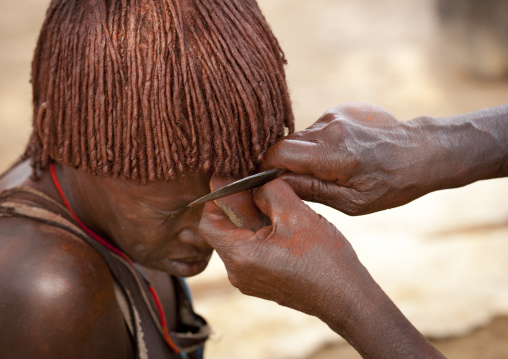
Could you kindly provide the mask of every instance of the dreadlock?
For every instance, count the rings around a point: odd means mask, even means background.
[[[244,176],[252,172],[262,159],[265,150],[287,131],[293,132],[293,116],[284,72],[285,58],[277,41],[254,0],[52,0],[39,36],[32,64],[33,108],[33,131],[23,158],[31,158],[35,174],[46,168],[51,161],[82,169],[92,174],[123,178],[138,182],[173,179],[184,174],[210,171],[229,176]],[[37,119],[41,107],[46,109],[40,124]]]

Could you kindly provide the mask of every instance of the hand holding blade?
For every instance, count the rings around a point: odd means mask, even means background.
[[[257,187],[265,184],[281,175],[286,172],[286,170],[276,169],[266,171],[262,172],[244,178],[227,185],[216,191],[210,193],[198,199],[187,205],[187,207],[191,207],[213,200],[221,198],[237,193]]]

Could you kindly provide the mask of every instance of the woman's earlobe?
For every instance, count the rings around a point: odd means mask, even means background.
[[[39,106],[37,117],[37,128],[39,137],[41,141],[43,140],[44,128],[44,123],[46,112],[47,104],[48,103],[44,102]]]

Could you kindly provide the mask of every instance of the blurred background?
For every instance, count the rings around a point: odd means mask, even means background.
[[[292,95],[298,130],[312,124],[327,109],[343,102],[358,101],[375,103],[391,111],[399,120],[408,120],[421,115],[450,116],[508,102],[508,3],[504,0],[327,0],[301,1],[287,0],[258,0],[288,59],[287,75]],[[362,262],[412,322],[450,358],[508,358],[508,178],[480,182],[463,188],[434,193],[401,208],[361,217],[350,217],[321,206],[313,207],[336,225],[352,243]],[[206,351],[209,358],[278,359],[359,358],[352,348],[316,319],[259,299],[244,296],[230,285],[220,260],[215,256],[206,272],[190,280],[198,311],[208,318],[215,331]],[[36,39],[48,2],[41,0],[0,0],[0,167],[3,171],[20,155],[30,133],[31,111],[29,76],[30,62]]]

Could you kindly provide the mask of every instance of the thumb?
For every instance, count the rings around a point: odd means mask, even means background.
[[[233,224],[223,211],[212,202],[207,202],[204,207],[198,229],[200,234],[210,246],[216,249],[232,245],[238,239],[251,237],[254,233],[248,229],[240,228]]]
[[[275,179],[262,187],[254,190],[254,196],[253,198],[256,205],[262,212],[270,218],[274,225],[277,221],[277,220],[282,219],[285,223],[288,219],[286,214],[297,212],[300,207],[307,207],[296,194],[288,183],[280,179]]]

